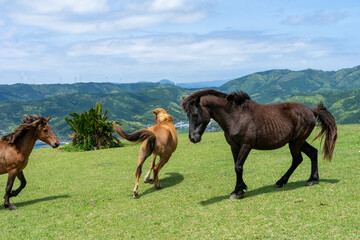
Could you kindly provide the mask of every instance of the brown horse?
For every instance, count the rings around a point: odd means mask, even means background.
[[[48,123],[50,117],[46,119],[44,117],[38,116],[25,115],[21,125],[13,133],[3,136],[0,140],[0,174],[8,173],[8,181],[5,190],[4,203],[4,207],[14,211],[17,207],[9,202],[9,197],[17,196],[26,185],[26,181],[22,170],[27,166],[29,156],[37,140],[39,139],[55,148],[59,146],[59,142]],[[16,177],[20,180],[20,186],[16,190],[12,191],[13,184]]]
[[[243,180],[243,165],[251,149],[269,150],[279,148],[288,143],[292,157],[292,164],[288,171],[277,182],[275,186],[280,187],[287,183],[290,176],[297,167],[303,160],[301,152],[305,153],[311,160],[311,175],[307,182],[307,186],[313,185],[315,181],[319,181],[317,153],[317,149],[313,147],[306,141],[316,125],[316,121],[320,123],[321,127],[321,131],[317,137],[325,135],[325,140],[323,152],[325,160],[331,160],[337,137],[337,131],[336,122],[333,116],[326,109],[321,103],[315,108],[310,108],[303,104],[298,103],[260,104],[252,101],[247,93],[240,91],[229,94],[222,93],[214,90],[204,89],[195,92],[183,99],[182,106],[189,119],[189,138],[191,142],[196,143],[200,141],[205,129],[212,117],[221,127],[224,131],[226,140],[231,147],[232,152],[235,165],[235,170],[237,177],[235,189],[230,195],[230,199],[242,198],[247,187]]]
[[[114,124],[114,129],[120,136],[129,141],[136,142],[143,142],[140,148],[137,167],[135,187],[133,191],[133,198],[135,199],[139,198],[138,191],[138,185],[144,161],[153,153],[153,158],[148,172],[145,177],[144,182],[147,183],[151,183],[155,182],[155,188],[160,190],[161,186],[158,178],[158,174],[160,170],[168,161],[172,154],[176,149],[178,140],[176,130],[173,123],[173,118],[168,112],[161,108],[159,108],[154,111],[156,124],[146,129],[139,130],[130,134],[126,134],[118,124]],[[161,158],[155,167],[155,160],[158,155]],[[154,179],[150,179],[151,170],[153,170]]]

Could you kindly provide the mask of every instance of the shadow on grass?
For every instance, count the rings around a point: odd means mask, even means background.
[[[299,188],[306,187],[305,185],[305,181],[295,181],[297,182],[292,182],[288,183],[281,188],[277,188],[273,185],[269,185],[258,188],[253,190],[247,191],[246,190],[245,198],[249,198],[254,197],[258,195],[270,193],[274,192],[289,191]],[[198,203],[204,206],[205,206],[222,201],[229,198],[230,192],[229,194],[215,197],[209,199],[204,201]],[[341,181],[337,179],[320,179],[320,182],[322,183],[335,184],[336,184]]]
[[[140,192],[140,197],[151,193],[155,191],[158,191],[164,188],[169,188],[174,186],[182,182],[184,179],[183,175],[179,173],[172,172],[170,173],[164,173],[167,175],[171,175],[159,180],[162,188],[160,189],[159,190],[154,187],[147,189],[145,192],[141,193]],[[152,185],[154,186],[153,183]]]
[[[55,196],[50,196],[42,198],[40,198],[23,202],[16,203],[16,202],[17,201],[13,202],[17,207],[21,207],[38,203],[43,202],[59,199],[64,198],[68,198],[71,196],[67,195],[59,195]],[[16,198],[12,198],[9,200],[13,199],[12,201],[16,200],[14,199]],[[5,209],[4,207],[3,209]]]

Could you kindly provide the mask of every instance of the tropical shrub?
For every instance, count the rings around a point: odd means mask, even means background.
[[[72,141],[67,148],[65,147],[66,150],[83,150],[85,151],[106,148],[118,147],[121,146],[121,141],[112,135],[113,131],[113,122],[106,121],[109,119],[108,113],[107,109],[103,115],[102,112],[102,105],[97,102],[95,108],[91,107],[88,112],[86,110],[80,114],[74,113],[68,114],[72,119],[66,117],[65,120],[68,124],[70,128],[73,133],[71,137]]]

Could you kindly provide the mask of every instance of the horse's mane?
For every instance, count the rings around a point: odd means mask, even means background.
[[[167,112],[165,113],[160,113],[156,115],[156,117],[157,121],[162,122],[168,121],[172,121],[173,123],[173,117],[169,114]]]
[[[25,115],[20,126],[13,132],[9,134],[5,135],[1,137],[1,140],[7,141],[10,143],[14,143],[16,140],[17,139],[23,136],[28,130],[38,127],[39,123],[46,123],[46,119],[45,118],[41,116],[31,115]]]
[[[173,122],[173,117],[169,114],[162,114],[167,117],[164,118],[166,119],[158,119],[162,121],[161,122],[169,121]]]
[[[183,110],[187,113],[189,109],[190,104],[195,101],[199,101],[201,97],[206,96],[213,96],[225,99],[230,103],[235,103],[236,105],[240,105],[247,100],[251,100],[250,96],[246,93],[245,92],[240,90],[227,94],[215,90],[209,89],[203,89],[194,92],[185,98],[183,100],[181,105],[182,105]]]

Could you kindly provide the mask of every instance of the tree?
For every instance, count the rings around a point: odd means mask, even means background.
[[[73,133],[71,137],[72,139],[72,147],[87,151],[89,150],[105,148],[117,147],[121,146],[121,141],[112,135],[114,131],[112,122],[107,121],[109,118],[107,109],[102,116],[102,105],[97,102],[95,108],[91,107],[88,112],[86,110],[80,114],[74,113],[68,114],[73,119],[65,118],[65,121],[69,124],[70,128]]]

